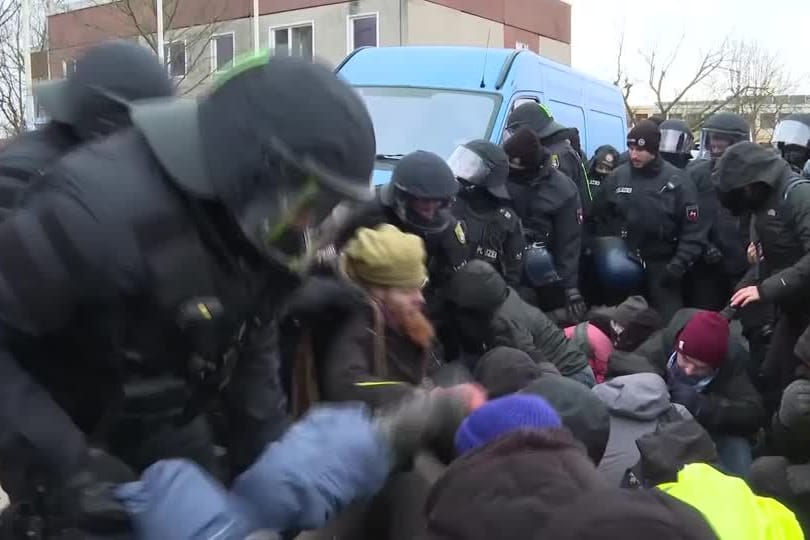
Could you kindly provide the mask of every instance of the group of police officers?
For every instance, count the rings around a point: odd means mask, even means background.
[[[718,112],[702,128],[701,149],[707,159],[690,160],[694,140],[686,123],[642,121],[628,133],[626,156],[606,144],[586,162],[575,131],[559,124],[545,106],[526,102],[511,111],[501,146],[482,140],[464,142],[448,159],[421,150],[403,157],[376,156],[372,122],[360,97],[327,68],[301,59],[256,55],[239,63],[201,100],[180,99],[155,55],[130,42],[109,42],[87,51],[68,78],[36,89],[51,121],[44,128],[21,135],[0,151],[0,251],[0,482],[15,504],[0,525],[19,537],[56,537],[71,528],[103,533],[126,527],[126,516],[111,494],[111,486],[132,479],[149,464],[166,457],[185,456],[227,479],[243,470],[287,425],[277,322],[287,299],[311,270],[340,249],[358,227],[387,222],[423,237],[429,257],[428,307],[441,332],[442,286],[456,270],[475,257],[492,263],[521,294],[563,323],[582,320],[589,306],[643,293],[665,318],[684,305],[720,310],[729,303],[742,307],[759,303],[777,306],[779,316],[758,315],[752,329],[774,328],[770,353],[793,356],[793,344],[810,321],[801,304],[810,281],[810,187],[797,174],[810,156],[810,116],[797,114],[782,120],[773,134],[780,154],[749,142],[750,128],[742,117]],[[391,182],[374,193],[369,182],[375,158],[396,161]],[[783,385],[799,362],[788,365],[774,356],[771,362]],[[226,473],[215,453],[215,439],[229,453]],[[216,434],[211,431],[211,409],[225,417]]]

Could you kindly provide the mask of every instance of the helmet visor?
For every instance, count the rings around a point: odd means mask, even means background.
[[[476,153],[464,146],[458,146],[448,159],[448,164],[457,178],[463,181],[476,186],[483,184],[486,178],[490,175],[492,168],[485,160]]]
[[[778,123],[774,130],[772,138],[772,143],[777,146],[780,142],[784,145],[795,145],[810,148],[810,126],[798,121],[792,120],[786,120]]]
[[[659,150],[664,153],[677,154],[685,154],[690,153],[693,145],[693,138],[691,134],[679,130],[671,129],[662,129]]]

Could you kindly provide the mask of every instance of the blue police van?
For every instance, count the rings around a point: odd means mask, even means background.
[[[374,182],[380,184],[387,182],[398,157],[418,149],[431,151],[447,158],[456,146],[473,139],[485,138],[499,144],[507,116],[513,108],[529,100],[546,105],[560,124],[579,129],[582,146],[589,156],[601,145],[610,144],[622,151],[626,143],[626,114],[622,96],[618,88],[526,50],[462,47],[411,46],[405,47],[362,48],[352,52],[335,70],[362,94],[374,122],[379,158],[375,167]]]

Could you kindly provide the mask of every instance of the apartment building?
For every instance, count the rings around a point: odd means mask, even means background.
[[[571,5],[557,0],[259,0],[259,48],[271,48],[275,53],[319,58],[334,66],[353,50],[363,46],[432,45],[459,45],[526,48],[559,62],[571,65]],[[182,93],[193,94],[204,88],[216,73],[225,69],[236,56],[254,50],[253,0],[164,0],[164,56],[167,68]],[[155,0],[63,0],[48,18],[47,74],[39,69],[38,78],[57,78],[66,76],[75,67],[75,60],[88,46],[108,38],[134,39],[155,48]]]

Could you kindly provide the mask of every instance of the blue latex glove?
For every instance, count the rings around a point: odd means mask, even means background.
[[[316,529],[323,526],[337,513],[356,500],[373,496],[383,487],[393,466],[392,452],[387,441],[376,428],[366,408],[358,405],[344,405],[314,409],[307,417],[292,426],[281,440],[268,446],[253,466],[235,480],[232,492],[242,500],[250,502],[255,522],[265,528],[281,531]]]
[[[170,538],[178,540],[199,540],[215,538],[219,540],[242,540],[259,528],[251,523],[245,504],[229,493],[214,479],[192,462],[184,460],[166,460],[154,464],[143,473],[140,481],[124,484],[118,487],[116,494],[130,513],[136,539]]]
[[[681,404],[695,417],[697,417],[702,403],[703,397],[697,388],[693,385],[676,382],[671,384],[669,389],[671,402]]]

